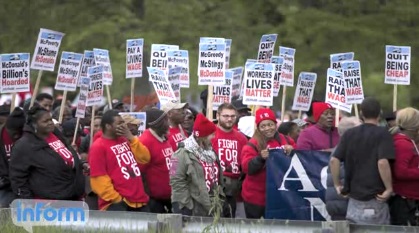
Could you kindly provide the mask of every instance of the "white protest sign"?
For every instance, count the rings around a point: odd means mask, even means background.
[[[228,69],[229,69],[230,56],[231,50],[232,39],[225,39],[226,48],[225,63],[225,68]]]
[[[315,73],[306,72],[302,72],[299,74],[297,86],[295,92],[293,103],[292,110],[307,111],[309,110],[313,96],[317,78],[317,74]]]
[[[343,77],[343,73],[333,69],[329,68],[328,68],[327,72],[326,93],[325,102],[330,104],[335,108],[351,113],[352,107],[352,105],[348,104],[345,103],[345,81]]]
[[[206,44],[207,43],[215,44],[214,43],[218,44],[216,43],[226,43],[226,39],[224,38],[207,37],[206,37],[200,37],[200,43],[199,41],[200,45],[202,43]]]
[[[75,116],[77,118],[84,118],[85,116],[86,109],[87,103],[87,95],[88,97],[90,81],[88,77],[80,77],[80,87],[79,98],[77,102],[77,106]]]
[[[144,112],[121,112],[118,114],[122,116],[125,115],[129,115],[138,120],[139,120],[138,136],[141,136],[146,129],[146,113]]]
[[[29,92],[30,90],[30,63],[29,65],[30,53],[14,53],[12,54],[0,54],[1,68],[1,89],[0,93],[6,93]]]
[[[346,52],[348,53],[343,53],[331,54],[330,57],[330,68],[334,69],[338,71],[342,71],[342,68],[341,63],[344,61],[352,61],[354,58],[354,53],[352,52]]]
[[[295,58],[294,60],[296,50],[293,48],[284,47],[280,46],[279,48],[280,52],[280,56],[284,58],[284,61],[282,66],[281,69],[280,84],[286,86],[293,86],[294,84],[294,74]]]
[[[343,62],[342,63],[342,69],[343,75],[345,82],[345,100],[346,104],[359,104],[363,102],[364,96],[362,84],[361,73],[361,69],[360,62],[358,61],[345,61]]]
[[[41,28],[38,37],[37,43],[35,48],[34,55],[32,58],[31,69],[50,71],[54,71],[55,64],[62,39],[65,34],[60,32],[50,30]]]
[[[190,79],[189,72],[189,60],[188,51],[186,50],[169,50],[168,52],[167,50],[168,62],[168,68],[170,69],[176,67],[181,67],[180,80],[180,87],[185,88],[189,88]]]
[[[80,86],[80,84],[81,78],[86,77],[88,77],[88,68],[94,66],[95,64],[95,60],[93,51],[85,50],[84,53],[79,79],[78,86]]]
[[[240,95],[240,97],[243,97],[244,93],[244,92],[245,86],[244,88],[245,83],[246,79],[245,81],[246,76],[244,75],[241,82]],[[250,66],[250,65],[255,63],[258,61],[255,59],[247,59],[245,65],[245,67]]]
[[[410,85],[410,75],[411,47],[409,46],[400,46],[386,45],[386,55],[385,78],[385,84],[406,85]]]
[[[280,81],[281,71],[284,60],[284,58],[280,56],[272,56],[271,61],[271,63],[275,64],[275,73],[273,85],[273,91],[274,97],[277,97],[280,89]]]
[[[93,50],[95,58],[95,65],[102,65],[103,67],[103,84],[106,85],[111,85],[113,80],[112,70],[111,66],[110,59],[109,51],[104,49],[100,49],[94,48]]]
[[[198,70],[199,74],[198,85],[223,85],[225,82],[225,67],[224,63],[225,63],[226,43],[206,43],[204,44],[200,43],[199,48],[199,61]]]
[[[175,45],[157,44],[152,44],[151,48],[151,52],[150,67],[155,68],[162,70],[167,74],[168,68],[168,60],[167,51],[172,50],[179,50],[179,46]],[[151,81],[151,79],[148,80]]]
[[[271,61],[271,59],[274,53],[275,44],[277,39],[278,34],[267,34],[262,36],[259,45],[258,56],[257,61],[263,63],[270,63]]]
[[[181,101],[180,82],[180,76],[182,68],[183,67],[172,67],[174,68],[169,68],[168,76],[168,80],[171,86],[176,98],[179,102]]]
[[[103,79],[104,81],[104,68],[101,64],[97,66],[89,67],[88,69],[89,87],[86,104],[88,106],[100,105],[102,103],[104,84]]]
[[[245,67],[244,77],[245,83],[244,87],[243,104],[248,105],[252,105],[273,106],[273,81],[275,70],[274,64],[270,63],[254,63]]]
[[[213,99],[212,104],[213,110],[217,110],[220,105],[224,103],[230,103],[231,101],[232,95],[232,84],[233,72],[228,70],[226,72],[226,80],[224,85],[220,85],[214,86],[213,91]]]
[[[63,51],[61,56],[60,63],[55,86],[55,90],[70,91],[76,91],[77,87],[78,79],[82,61],[83,54],[68,52]]]
[[[167,102],[172,101],[177,101],[177,99],[169,82],[168,81],[167,76],[164,71],[157,68],[149,67],[147,67],[147,68],[149,75],[149,79],[152,83],[157,94],[160,102],[160,106],[164,106]]]
[[[233,68],[226,70],[233,72],[232,85],[232,98],[240,96],[241,85],[242,81],[243,72],[244,68],[242,67],[235,67],[237,68]]]
[[[133,78],[142,77],[143,69],[143,49],[144,39],[128,39],[126,43],[126,78]]]

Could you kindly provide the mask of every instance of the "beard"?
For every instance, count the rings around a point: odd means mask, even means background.
[[[221,127],[226,130],[231,130],[233,128],[234,124],[234,122],[227,122],[219,121],[218,123],[220,127]]]

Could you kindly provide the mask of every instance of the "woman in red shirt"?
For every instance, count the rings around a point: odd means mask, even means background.
[[[295,146],[291,141],[291,145],[288,144],[285,136],[276,132],[276,118],[274,112],[269,109],[257,109],[255,116],[255,122],[257,127],[253,136],[249,141],[249,143],[243,147],[242,154],[242,169],[246,176],[242,185],[242,195],[244,202],[246,217],[256,219],[264,217],[265,211],[266,189],[266,170],[265,161],[269,156],[269,149],[284,149],[287,154],[290,154]]]
[[[411,225],[416,226],[419,219],[415,216],[419,211],[419,151],[416,145],[419,129],[419,111],[413,108],[406,108],[398,111],[396,121],[397,126],[392,129],[394,145],[396,154],[394,163],[392,165],[393,190],[395,194],[389,201],[390,209],[391,223],[394,225]]]

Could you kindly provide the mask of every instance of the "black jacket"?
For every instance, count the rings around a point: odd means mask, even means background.
[[[3,132],[4,127],[0,127],[0,172],[0,190],[4,189],[8,189],[10,188],[9,171],[9,164],[3,140],[1,137],[1,133]]]
[[[23,136],[15,144],[12,150],[9,166],[10,178],[12,189],[19,198],[35,198],[62,200],[79,200],[84,192],[84,184],[85,180],[83,175],[81,162],[77,154],[70,145],[64,138],[59,130],[55,128],[54,133],[66,146],[72,152],[74,159],[74,168],[69,167],[64,161],[59,154],[49,147],[46,141],[38,137],[30,126],[25,124]]]

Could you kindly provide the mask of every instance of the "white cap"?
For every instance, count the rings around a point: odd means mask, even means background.
[[[238,126],[238,130],[244,134],[249,138],[253,136],[255,129],[255,117],[253,116],[244,116],[239,119]]]
[[[166,103],[166,104],[162,106],[162,110],[167,113],[168,112],[171,110],[175,109],[175,110],[184,108],[187,104],[188,103],[180,103],[179,101],[173,100]]]

